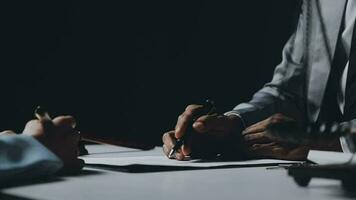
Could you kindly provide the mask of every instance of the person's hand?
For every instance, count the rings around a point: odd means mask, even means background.
[[[238,138],[235,142],[231,137],[239,136],[242,129],[242,124],[239,118],[233,115],[229,116],[221,115],[207,115],[199,117],[191,126],[192,121],[197,113],[202,109],[203,105],[189,105],[183,113],[179,117],[174,130],[165,133],[162,138],[164,144],[163,147],[164,152],[167,156],[175,144],[177,139],[178,138],[182,138],[188,131],[192,131],[189,137],[175,155],[176,160],[184,160],[185,156],[202,157],[210,157],[225,152],[226,149],[232,148],[232,145],[238,145]]]
[[[243,136],[245,140],[248,144],[265,143],[275,142],[277,140],[282,140],[282,138],[276,138],[269,134],[268,129],[270,127],[276,124],[294,121],[294,120],[282,114],[278,113],[271,116],[264,120],[250,126],[245,129],[242,133]]]
[[[275,159],[292,160],[305,160],[307,157],[310,147],[301,145],[289,144],[288,143],[270,142],[271,143],[258,144],[254,144],[249,146],[248,149],[250,152],[250,156],[257,158],[271,158]]]
[[[0,132],[0,136],[11,135],[16,135],[16,133],[14,131],[10,130],[7,130]]]
[[[77,158],[78,152],[78,148],[79,134],[74,131],[76,123],[74,118],[70,116],[61,116],[53,119],[53,125],[50,130],[44,130],[44,124],[37,120],[32,120],[27,123],[23,131],[23,134],[29,135],[35,138],[55,154],[63,161],[64,165],[60,172],[61,173],[73,173],[77,172],[82,169],[84,165],[84,161]]]
[[[291,160],[305,160],[309,151],[309,147],[284,142],[282,138],[278,138],[274,137],[268,132],[268,128],[273,125],[279,123],[290,122],[294,120],[286,116],[278,113],[273,115],[270,117],[247,128],[242,132],[242,134],[247,144],[250,155],[254,157],[261,158],[271,158]]]

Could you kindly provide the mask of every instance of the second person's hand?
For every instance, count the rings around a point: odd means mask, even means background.
[[[184,160],[186,156],[201,157],[210,157],[223,153],[228,149],[235,145],[239,145],[237,140],[235,144],[231,139],[235,136],[239,137],[242,127],[242,123],[239,117],[233,115],[229,116],[216,114],[212,115],[206,115],[199,117],[192,125],[192,121],[195,116],[203,107],[202,105],[189,105],[179,117],[174,130],[165,133],[162,138],[164,144],[163,147],[164,153],[168,156],[171,150],[174,146],[178,138],[182,138],[192,128],[192,134],[185,142],[180,149],[177,150],[175,157],[178,160]]]

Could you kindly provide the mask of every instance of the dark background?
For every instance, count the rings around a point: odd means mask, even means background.
[[[69,0],[43,1],[13,1],[1,4],[2,25],[1,48],[1,105],[0,128],[21,131],[27,120],[33,118],[33,111],[38,104],[46,106],[52,115],[71,114],[75,116],[82,131],[93,134],[119,137],[138,137],[159,145],[162,132],[173,128],[177,117],[189,103],[197,103],[207,98],[213,98],[223,113],[243,101],[247,101],[253,93],[271,79],[274,67],[280,62],[282,48],[293,28],[293,20],[297,0],[251,1],[223,1],[201,0],[180,1],[136,0],[127,2],[115,1]]]

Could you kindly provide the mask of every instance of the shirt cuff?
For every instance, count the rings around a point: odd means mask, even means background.
[[[226,116],[233,116],[231,115],[239,117],[242,123],[244,129],[248,128],[246,126],[246,124],[244,120],[239,113],[233,110],[231,111],[229,111],[223,114]]]
[[[351,153],[351,151],[348,145],[345,137],[340,137],[339,141],[340,140],[341,147],[343,152],[346,153]]]

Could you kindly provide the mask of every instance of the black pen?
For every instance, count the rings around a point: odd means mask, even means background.
[[[200,117],[204,115],[211,115],[216,109],[213,101],[209,99],[207,100],[206,100],[204,105],[203,106],[203,107],[194,117],[189,125],[189,127],[192,127],[193,123]],[[192,128],[188,128],[187,132],[181,137],[183,138],[178,138],[175,145],[174,146],[171,150],[168,156],[170,158],[174,158],[175,156],[176,151],[183,145],[185,140],[192,134],[191,132],[193,131]]]

